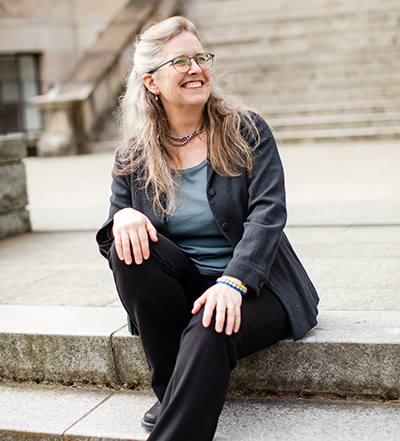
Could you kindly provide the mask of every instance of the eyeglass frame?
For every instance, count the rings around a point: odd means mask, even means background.
[[[185,73],[189,71],[191,67],[191,60],[193,59],[195,60],[197,65],[203,70],[207,70],[211,68],[214,62],[214,60],[215,54],[205,52],[192,57],[188,57],[185,55],[181,55],[177,56],[172,59],[167,61],[149,72],[151,74],[155,73],[156,71],[165,65],[171,62],[175,70],[179,73]],[[175,59],[179,58],[181,57],[187,57],[189,61],[189,65],[187,70],[184,72],[179,72],[176,68],[174,63],[173,63]],[[205,69],[201,67],[197,60],[198,57],[205,54],[211,56],[212,62],[211,66]]]

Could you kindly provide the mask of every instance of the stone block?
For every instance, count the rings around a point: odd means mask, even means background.
[[[11,210],[22,209],[28,204],[27,194],[25,170],[24,164],[20,163],[18,164],[0,165],[0,180],[1,184],[0,189],[0,213],[5,213],[11,211]]]
[[[320,315],[319,324],[308,336],[297,342],[285,340],[268,349],[259,352],[239,361],[237,368],[233,372],[230,387],[232,392],[245,394],[251,392],[334,394],[393,396],[400,396],[400,366],[398,362],[400,358],[400,312],[383,312],[365,311],[361,312],[345,311],[323,311]]]
[[[19,211],[5,214],[0,214],[0,239],[1,239],[23,233],[31,230],[31,226],[29,212],[24,209]]]
[[[135,385],[140,385],[141,387],[148,388],[150,387],[150,378],[148,365],[144,353],[140,337],[133,336],[128,332],[127,325],[124,328],[112,335],[112,342],[116,365],[116,369],[119,380],[123,383]]]
[[[0,371],[0,377],[6,378],[17,381],[32,381],[43,382],[47,381],[70,384],[75,382],[82,383],[93,383],[107,385],[116,385],[117,379],[115,374],[113,354],[109,337],[99,336],[83,336],[24,334],[1,334],[0,339],[0,349],[2,361]]]
[[[30,225],[29,214],[24,207],[28,204],[26,180],[25,167],[21,161],[27,154],[26,144],[22,134],[13,134],[0,137],[0,239],[30,230]]]
[[[0,165],[3,165],[5,163],[20,161],[27,156],[27,151],[26,144],[24,140],[22,135],[18,134],[12,135],[0,136]]]
[[[117,381],[114,358],[110,337],[113,332],[121,328],[126,322],[126,315],[121,308],[47,307],[1,305],[0,310],[0,377],[16,380],[31,381],[43,381],[92,383],[109,384],[115,385]]]

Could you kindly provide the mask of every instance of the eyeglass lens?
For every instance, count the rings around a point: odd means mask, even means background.
[[[175,69],[179,72],[184,73],[188,71],[190,67],[192,59],[196,61],[200,68],[204,70],[211,68],[213,62],[213,58],[211,54],[206,53],[200,54],[196,57],[192,57],[190,58],[186,56],[180,56],[175,58],[172,62]]]

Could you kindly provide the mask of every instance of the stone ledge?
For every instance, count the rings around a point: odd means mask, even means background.
[[[0,165],[11,162],[19,162],[27,156],[27,152],[26,143],[24,139],[24,135],[18,133],[14,133],[16,134],[2,135],[0,137]]]
[[[319,318],[319,325],[303,340],[296,342],[286,340],[240,361],[231,378],[230,392],[245,395],[252,392],[281,393],[395,396],[400,396],[400,312],[350,311],[322,311]],[[107,384],[130,383],[146,389],[150,386],[147,365],[139,338],[130,336],[127,330],[125,311],[121,308],[57,307],[23,306],[1,305],[0,310],[0,377],[26,381],[33,380],[70,383],[74,382]]]

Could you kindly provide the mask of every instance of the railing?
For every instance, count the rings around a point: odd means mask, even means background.
[[[124,75],[128,67],[126,53],[137,34],[146,22],[153,18],[159,18],[173,14],[177,10],[179,0],[131,0],[120,12],[115,19],[101,35],[94,45],[83,55],[65,81],[60,85],[53,88],[47,94],[33,98],[33,103],[43,111],[44,130],[37,145],[37,152],[39,156],[71,155],[85,152],[87,144],[94,138],[93,134],[100,117],[121,90],[121,79]]]

